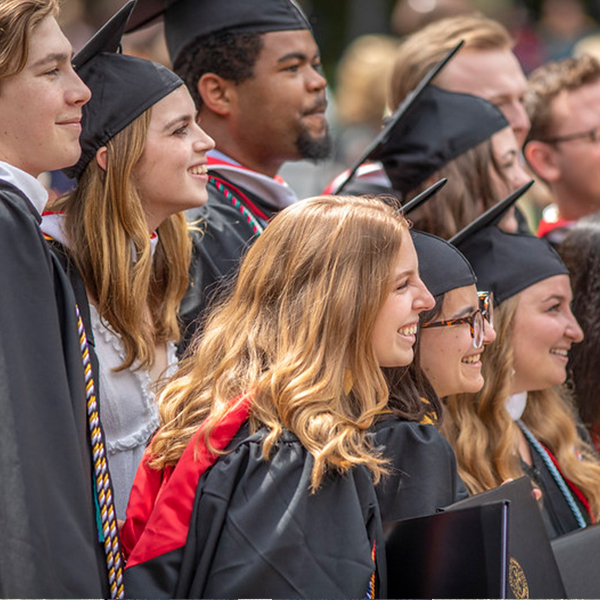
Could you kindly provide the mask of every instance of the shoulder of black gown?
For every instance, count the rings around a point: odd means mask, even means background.
[[[376,489],[383,522],[432,514],[441,508],[466,497],[468,493],[457,471],[455,455],[448,441],[442,436],[434,425],[404,421],[392,415],[377,422],[373,428],[372,437],[374,445],[382,450],[383,456],[390,461],[390,473],[384,477]]]
[[[190,285],[181,303],[180,310],[182,337],[180,352],[185,350],[198,326],[198,319],[202,316],[212,300],[231,283],[243,254],[258,236],[242,213],[225,194],[210,183],[207,187],[208,201],[204,206],[186,211],[187,221],[194,224],[191,234],[193,249],[190,270]],[[264,202],[247,190],[236,186],[255,203],[263,207]],[[272,209],[267,214],[270,219],[273,213]],[[228,181],[218,174],[219,180]]]
[[[85,387],[72,289],[67,278],[50,251],[39,229],[39,217],[26,197],[9,183],[0,185],[0,379],[0,474],[2,481],[0,507],[4,543],[0,551],[2,568],[0,590],[2,597],[102,597],[106,592],[101,550],[97,540],[92,494],[92,478],[85,409]]]
[[[370,475],[364,468],[355,468],[346,475],[329,474],[316,494],[311,494],[309,487],[313,461],[295,437],[287,431],[277,444],[268,461],[262,458],[263,431],[246,438],[203,475],[198,485],[192,518],[185,548],[128,569],[126,575],[127,593],[135,597],[216,597],[237,598],[241,596],[299,598],[361,598],[365,597],[374,572],[373,545],[377,560],[377,581],[385,581],[385,564],[379,511]],[[377,594],[386,592],[379,586]]]

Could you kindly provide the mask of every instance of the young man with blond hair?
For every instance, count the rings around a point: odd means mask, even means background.
[[[37,177],[43,172],[68,166],[78,161],[81,110],[91,94],[72,69],[72,47],[57,24],[58,0],[1,0],[0,7],[0,408],[0,527],[3,536],[0,554],[0,597],[107,597],[106,570],[96,522],[91,451],[88,439],[86,413],[86,388],[74,295],[68,279],[46,244],[38,226],[48,197]]]
[[[522,145],[529,129],[529,120],[523,104],[527,83],[521,67],[512,49],[514,43],[505,27],[496,21],[477,14],[446,18],[432,23],[407,38],[397,50],[391,81],[390,106],[395,109],[432,67],[462,40],[464,45],[434,80],[434,84],[449,91],[472,94],[486,99],[499,108],[509,122],[520,145]]]
[[[590,55],[544,64],[530,75],[526,103],[532,126],[524,150],[525,156],[531,168],[548,186],[552,202],[544,211],[538,230],[538,235],[548,238],[552,243],[560,243],[570,228],[582,217],[600,211],[600,62]]]

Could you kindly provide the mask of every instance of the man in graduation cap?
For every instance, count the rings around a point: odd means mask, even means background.
[[[215,2],[204,0],[140,0],[127,27],[132,31],[160,18],[164,19],[166,40],[175,71],[184,79],[196,102],[202,127],[216,141],[216,149],[209,158],[209,200],[206,206],[189,214],[190,220],[202,219],[201,231],[195,235],[190,291],[182,304],[181,315],[188,338],[195,327],[192,323],[202,313],[211,294],[215,292],[218,283],[233,272],[244,249],[255,240],[275,213],[298,199],[277,173],[286,161],[324,158],[329,156],[331,144],[324,113],[326,106],[326,81],[321,71],[320,54],[305,16],[292,0],[222,0]]]
[[[86,384],[75,300],[70,283],[42,236],[39,225],[49,195],[37,179],[42,172],[66,167],[76,162],[80,155],[79,136],[81,129],[82,107],[90,98],[90,92],[73,70],[71,62],[72,48],[57,24],[58,3],[54,0],[0,2],[0,228],[0,419],[0,529],[3,538],[0,553],[0,596],[5,597],[107,597],[109,592],[93,494],[94,476],[86,410]],[[96,410],[94,435],[95,453],[101,439]],[[111,491],[107,473],[102,474],[103,493]]]

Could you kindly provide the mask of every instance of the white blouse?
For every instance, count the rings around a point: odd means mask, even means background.
[[[121,365],[125,358],[124,346],[120,337],[105,320],[100,317],[95,307],[90,304],[90,313],[99,367],[100,408],[115,499],[116,514],[119,519],[125,519],[125,511],[135,474],[146,447],[159,422],[152,380],[147,370],[135,369],[136,363],[129,369],[117,372],[112,369]],[[177,360],[175,344],[170,341],[167,345],[167,356],[168,366],[165,375],[170,376],[175,372]]]

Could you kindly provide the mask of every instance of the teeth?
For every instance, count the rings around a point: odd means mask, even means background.
[[[400,329],[399,332],[402,335],[408,336],[412,335],[416,335],[417,331],[417,325],[411,325]]]
[[[199,166],[195,166],[188,169],[188,172],[192,174],[193,175],[203,175],[207,173],[206,165],[197,165]]]
[[[551,348],[550,353],[558,355],[565,357],[568,357],[568,350],[564,349],[552,349]]]
[[[482,354],[477,354],[465,358],[461,361],[468,364],[474,364],[480,361],[481,355]]]

